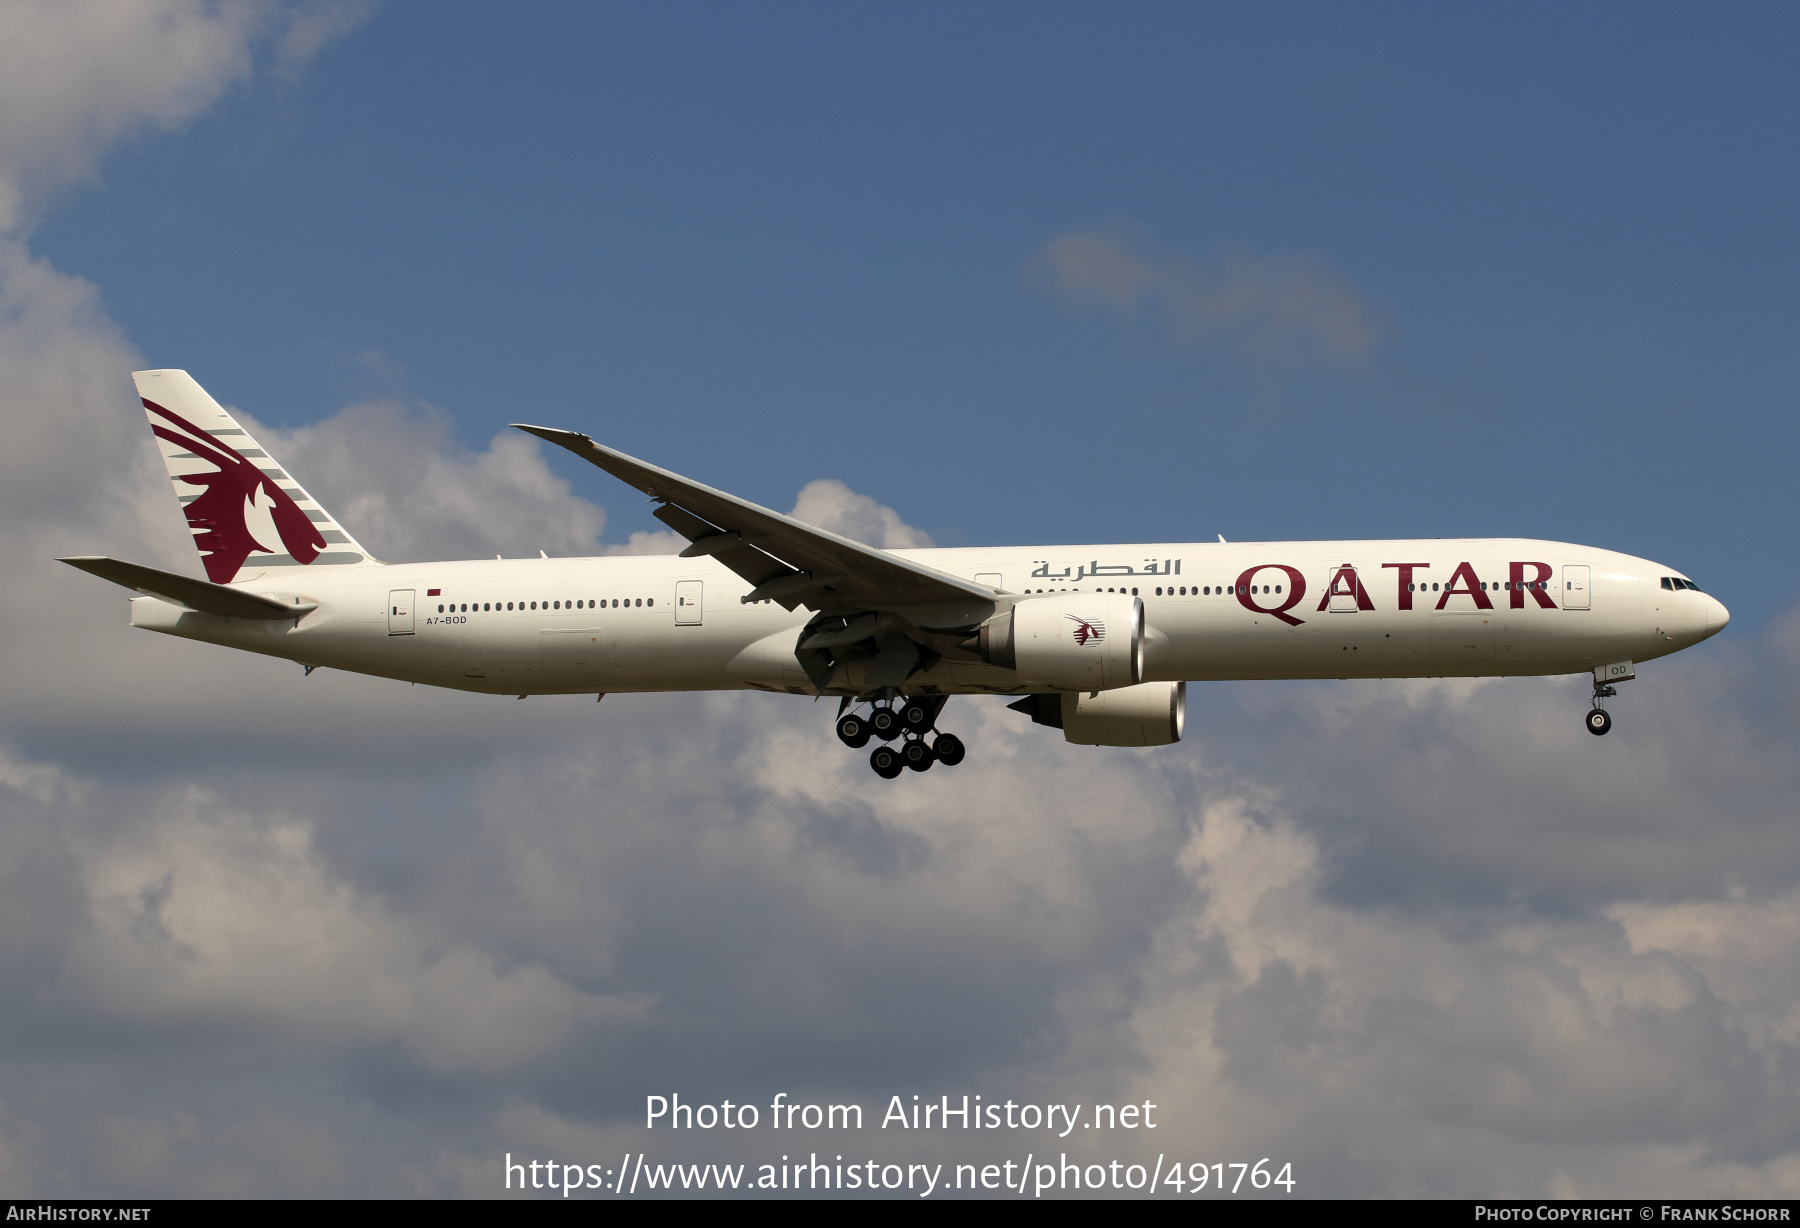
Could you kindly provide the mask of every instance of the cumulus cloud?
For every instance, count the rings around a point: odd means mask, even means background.
[[[896,510],[855,491],[837,479],[819,479],[808,483],[799,493],[794,507],[787,513],[792,518],[885,550],[933,546],[932,538],[922,530],[906,524]],[[641,555],[678,553],[689,543],[673,531],[633,532],[626,543],[605,547],[604,555]]]
[[[605,546],[600,553],[607,556],[656,555],[677,554],[690,543],[686,539],[669,530],[645,531],[633,531],[625,542]]]
[[[934,544],[928,534],[904,523],[898,512],[865,495],[858,494],[836,479],[818,479],[803,487],[789,516],[852,539],[884,549],[928,548]]]
[[[1148,987],[1128,1026],[1151,1066],[1137,1081],[1144,1093],[1179,1086],[1217,1122],[1209,1146],[1299,1147],[1313,1178],[1336,1190],[1600,1195],[1630,1170],[1646,1193],[1792,1191],[1792,1161],[1770,1155],[1790,1151],[1800,1118],[1792,1108],[1793,1047],[1757,1039],[1759,1012],[1734,1009],[1719,991],[1756,965],[1742,955],[1713,967],[1643,943],[1638,934],[1692,911],[1692,906],[1632,905],[1628,925],[1607,914],[1565,919],[1472,909],[1447,928],[1441,918],[1337,905],[1323,889],[1320,843],[1265,800],[1235,799],[1208,806],[1178,860],[1197,888],[1188,906],[1157,935],[1155,955],[1132,970]],[[1778,991],[1783,1012],[1800,1001]]]
[[[70,3],[65,0],[19,0],[0,11],[0,151],[0,233],[19,230],[48,193],[92,175],[99,155],[120,139],[143,129],[177,127],[213,103],[229,86],[249,75],[259,46],[272,39],[284,68],[296,71],[328,41],[349,31],[371,12],[371,5],[333,0],[312,4],[280,5],[260,0],[124,0],[118,4]]]
[[[4,497],[18,513],[31,513],[25,524],[29,532],[51,522],[90,521],[116,514],[131,496],[121,493],[146,471],[147,458],[135,440],[114,429],[119,413],[132,407],[128,375],[137,354],[109,318],[93,284],[58,272],[15,240],[0,239],[0,374],[6,378],[9,394],[1,407],[9,446],[0,452],[0,482]]]
[[[56,678],[84,655],[99,663],[120,610],[77,602],[56,556],[102,552],[185,570],[194,564],[191,540],[154,481],[161,465],[140,426],[128,372],[145,364],[108,314],[97,286],[58,271],[29,250],[21,234],[53,191],[92,174],[107,146],[145,128],[177,126],[216,100],[234,82],[246,79],[263,48],[308,21],[324,21],[328,6],[162,0],[98,4],[26,0],[0,10],[0,377],[9,391],[0,406],[7,447],[0,451],[0,507],[10,528],[0,546],[0,565],[11,581],[0,593],[0,613],[10,630],[0,649],[15,702],[53,711],[66,693]],[[303,39],[314,52],[330,34]],[[339,33],[347,27],[342,17],[326,23]]]
[[[261,442],[377,556],[393,561],[533,555],[541,549],[554,557],[676,554],[688,541],[669,530],[633,531],[624,543],[600,544],[607,517],[603,509],[571,493],[570,482],[551,473],[537,439],[512,430],[498,433],[481,453],[465,453],[454,446],[447,418],[426,405],[409,414],[401,401],[388,400],[352,405],[310,427],[284,431],[257,425],[253,414],[233,408]],[[819,479],[803,487],[789,516],[886,550],[932,546],[930,535],[905,523],[898,512],[834,479]]]
[[[378,0],[313,0],[308,3],[288,9],[282,15],[276,46],[276,64],[278,72],[289,77],[298,76],[327,44],[353,31],[371,17],[379,6]]]
[[[314,425],[287,431],[251,426],[254,435],[377,557],[398,562],[487,557],[534,557],[540,550],[557,557],[597,555],[606,517],[602,508],[570,494],[570,482],[551,473],[535,438],[507,429],[495,435],[481,453],[467,453],[454,444],[449,419],[425,405],[410,415],[399,401],[387,400],[350,406]]]
[[[1393,814],[1388,826],[1331,807],[1372,723],[1398,740],[1378,766],[1404,786],[1460,764],[1481,780],[1513,759],[1520,730],[1554,729],[1583,755],[1537,761],[1552,796],[1596,775],[1623,784],[1639,754],[1670,758],[1676,775],[1729,743],[1700,665],[1668,664],[1621,711],[1622,770],[1582,754],[1615,752],[1578,728],[1581,697],[1559,682],[1246,685],[1243,716],[1212,722],[1198,709],[1182,747],[1144,752],[1070,747],[994,702],[954,699],[944,718],[973,748],[965,764],[886,785],[831,738],[826,713],[806,702],[762,695],[550,701],[534,747],[498,743],[437,776],[386,788],[373,771],[328,789],[298,768],[137,781],[125,792],[14,756],[0,864],[18,867],[0,898],[61,899],[12,956],[11,977],[60,1028],[103,1029],[120,1061],[136,1048],[246,1052],[235,1083],[161,1089],[191,1120],[185,1130],[96,1092],[180,1164],[215,1151],[231,1115],[252,1112],[281,1062],[318,1061],[394,1107],[381,1153],[394,1172],[336,1161],[333,1189],[492,1194],[504,1149],[595,1163],[652,1144],[667,1158],[767,1160],[767,1135],[674,1144],[634,1125],[647,1091],[766,1103],[775,1091],[860,1103],[875,1116],[892,1095],[974,1092],[1024,1101],[1157,1102],[1168,1134],[1056,1145],[1125,1159],[1177,1145],[1193,1154],[1291,1157],[1307,1192],[1443,1194],[1792,1193],[1800,1174],[1793,1090],[1800,983],[1785,973],[1800,938],[1791,853],[1750,886],[1706,872],[1672,880],[1658,862],[1738,838],[1755,816],[1684,796],[1626,797],[1640,828],[1585,847],[1547,838],[1608,823],[1591,808],[1541,821],[1452,808],[1433,790],[1365,799]],[[80,1150],[98,1137],[46,1105],[18,1049],[0,1071],[7,1107],[43,1122],[54,1148]],[[908,1139],[914,1159],[1015,1158],[1045,1137]],[[1455,891],[1384,891],[1359,866],[1418,844],[1405,874]],[[461,1098],[454,1129],[418,1130],[400,1105],[434,1087]],[[329,1096],[296,1106],[292,1120],[325,1135],[358,1112]],[[873,1117],[862,1135],[783,1142],[892,1154]],[[1498,866],[1475,833],[1490,825],[1529,850]],[[1531,889],[1569,859],[1588,863],[1548,897]],[[15,859],[27,832],[63,852]],[[1693,709],[1692,725],[1657,721],[1653,706]],[[1651,855],[1625,874],[1602,867],[1648,845]],[[346,709],[364,739],[400,741]]]
[[[0,241],[0,377],[5,379],[0,611],[8,694],[0,734],[0,1181],[19,1195],[496,1194],[505,1151],[598,1164],[652,1144],[671,1158],[767,1160],[800,1148],[958,1161],[1064,1148],[1102,1161],[1166,1151],[1194,1160],[1291,1157],[1302,1194],[1784,1194],[1799,1191],[1799,853],[1792,839],[1800,615],[1740,651],[1718,643],[1640,671],[1606,740],[1584,734],[1580,680],[1262,684],[1198,691],[1182,746],[1142,751],[1071,747],[992,700],[954,699],[943,719],[972,749],[964,765],[883,783],[830,735],[829,706],[759,693],[498,700],[322,672],[128,631],[111,591],[49,559],[98,549],[192,571],[194,559],[124,374],[139,363],[91,286],[37,261],[16,237]],[[506,432],[471,453],[429,409],[375,401],[264,441],[376,551],[394,557],[603,552],[604,513],[550,473],[534,441]],[[14,7],[3,21],[44,23],[43,50],[95,23],[96,48],[69,47],[87,85],[43,84],[41,118],[14,74],[0,71],[0,163],[13,203],[88,172],[107,139],[190,115],[244,73],[264,8],[176,4]],[[1177,335],[1321,361],[1356,361],[1379,333],[1371,312],[1322,262],[1246,255],[1198,265],[1110,231],[1049,245],[1040,268],[1069,293],[1125,311],[1156,311]],[[969,1093],[994,1099],[1159,1103],[1160,1131],[1079,1144],[1043,1135],[897,1137],[872,1125],[889,1098]],[[776,1092],[864,1104],[872,1126],[854,1137],[744,1135],[677,1146],[637,1125],[646,1092],[766,1103]],[[803,489],[793,515],[886,548],[930,544],[895,511],[829,480]],[[185,31],[186,76],[120,61],[121,15],[150,48]],[[651,551],[678,544],[652,532],[610,549]]]
[[[1033,278],[1074,303],[1097,305],[1134,316],[1146,313],[1160,323],[1178,343],[1226,344],[1257,362],[1293,364],[1360,363],[1372,353],[1385,327],[1379,313],[1355,285],[1320,255],[1299,253],[1259,253],[1243,246],[1223,245],[1209,263],[1158,246],[1138,228],[1115,226],[1067,232],[1045,244],[1026,266]]]
[[[312,826],[300,819],[238,813],[197,791],[184,790],[136,830],[122,830],[79,852],[91,926],[72,945],[60,980],[43,1001],[46,1010],[91,1013],[159,1033],[199,1030],[223,1042],[243,1033],[295,1055],[312,1049],[395,1043],[426,1068],[441,1073],[502,1071],[558,1048],[581,1024],[637,1013],[636,1005],[580,992],[537,963],[499,966],[491,954],[447,941],[399,917],[329,873],[315,855]]]
[[[878,1110],[890,1094],[979,1093],[1088,1103],[1154,1100],[1194,1154],[1289,1154],[1311,1190],[1360,1193],[1792,1192],[1800,1169],[1790,1103],[1800,985],[1785,973],[1797,941],[1790,828],[1800,620],[1786,620],[1750,652],[1646,668],[1605,741],[1579,730],[1580,689],[1556,680],[1247,685],[1229,721],[1195,712],[1182,747],[1142,752],[1069,747],[995,702],[955,699],[944,721],[972,746],[969,762],[886,785],[832,739],[822,707],[763,694],[504,702],[321,673],[127,631],[107,590],[44,570],[55,548],[141,550],[188,569],[193,559],[120,373],[132,357],[88,288],[28,262],[0,352],[91,434],[86,451],[49,432],[4,491],[14,571],[7,739],[46,749],[0,757],[0,953],[14,1044],[0,1056],[0,1167],[32,1192],[222,1192],[315,1191],[491,1194],[501,1151],[641,1147],[635,1116],[649,1089],[758,1099],[804,1089]],[[385,402],[261,438],[373,546],[396,557],[510,552],[595,552],[605,522],[514,432],[469,453],[431,412]],[[834,481],[803,490],[793,514],[886,547],[926,541],[890,510]],[[1016,1158],[1007,1139],[915,1143],[919,1156]],[[82,1063],[33,1036],[100,1036]],[[446,1097],[462,1107],[429,1125],[409,1106]],[[763,1160],[761,1137],[733,1140],[720,1156]],[[853,1143],[873,1153],[892,1141],[872,1128]],[[102,462],[125,476],[85,481]]]

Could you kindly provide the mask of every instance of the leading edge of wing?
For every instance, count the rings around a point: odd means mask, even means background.
[[[516,423],[512,426],[564,448],[654,499],[675,506],[728,533],[739,533],[757,548],[838,594],[838,600],[871,605],[919,605],[976,598],[992,602],[993,590],[807,524],[599,444],[583,433]],[[819,606],[815,598],[804,603]]]

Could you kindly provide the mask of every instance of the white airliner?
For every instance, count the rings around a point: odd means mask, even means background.
[[[612,450],[574,432],[522,425],[652,497],[658,518],[691,543],[680,555],[387,564],[376,560],[183,370],[137,372],[134,378],[210,579],[205,581],[98,556],[62,560],[143,594],[131,602],[131,625],[295,661],[472,692],[511,695],[747,689],[839,698],[837,735],[853,748],[879,738],[870,763],[882,777],[962,761],[963,742],[935,726],[951,694],[1019,695],[1012,707],[1082,745],[1155,746],[1180,740],[1187,681],[1593,674],[1592,734],[1612,727],[1603,703],[1638,664],[1700,642],[1728,624],[1727,608],[1673,568],[1594,547],[1521,539],[1198,543],[882,550],[840,537]]]

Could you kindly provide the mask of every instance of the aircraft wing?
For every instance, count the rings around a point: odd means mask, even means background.
[[[76,556],[58,560],[142,594],[192,610],[228,617],[269,620],[298,618],[318,607],[312,602],[290,604],[231,587],[101,556]]]
[[[563,447],[663,504],[654,515],[692,543],[682,557],[711,554],[754,586],[744,601],[771,599],[790,609],[802,603],[813,609],[850,606],[879,608],[994,599],[994,590],[820,529],[598,444],[585,434],[523,424],[513,426]]]

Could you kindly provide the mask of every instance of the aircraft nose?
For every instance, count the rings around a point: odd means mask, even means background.
[[[1730,620],[1729,610],[1716,598],[1707,593],[1705,603],[1706,607],[1705,624],[1707,637],[1724,629]]]

